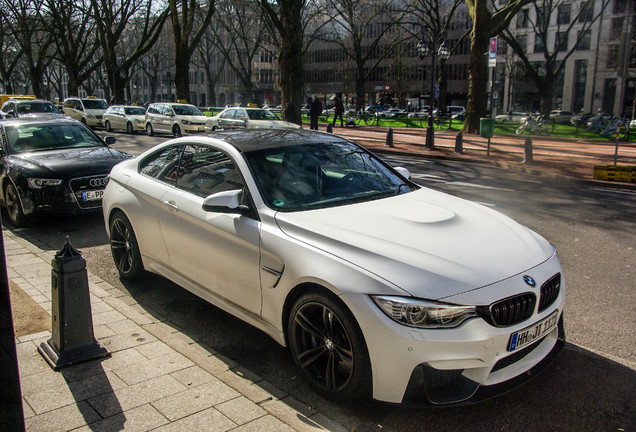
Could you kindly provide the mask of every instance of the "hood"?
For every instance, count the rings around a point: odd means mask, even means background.
[[[277,212],[276,219],[282,231],[292,237],[339,257],[381,277],[414,296],[433,300],[492,284],[533,267],[547,260],[554,253],[551,245],[537,234],[499,213],[470,202],[428,189],[421,189],[404,195],[357,204],[317,210],[289,213]]]
[[[185,120],[195,123],[199,123],[204,124],[208,119],[208,117],[203,115],[179,115],[175,117],[180,121]]]
[[[250,129],[297,129],[302,126],[289,122],[280,120],[249,120],[247,128]]]
[[[36,176],[58,178],[76,177],[109,173],[113,166],[131,156],[109,147],[100,147],[65,149],[48,151],[23,153],[7,156],[7,163],[16,167],[20,167],[26,176]]]

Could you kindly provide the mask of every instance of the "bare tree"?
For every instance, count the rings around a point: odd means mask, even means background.
[[[205,71],[207,88],[208,105],[216,105],[216,92],[215,87],[225,69],[226,61],[225,57],[221,53],[215,42],[216,38],[213,31],[204,34],[197,48],[197,54],[194,58],[193,64],[201,68]],[[214,26],[214,22],[210,25]]]
[[[592,8],[595,3],[584,3],[577,13],[567,22],[562,14],[564,6],[570,7],[572,3],[561,0],[537,0],[534,4],[534,19],[528,20],[536,39],[535,49],[540,48],[544,61],[539,63],[533,62],[529,60],[527,47],[521,45],[511,32],[507,29],[502,33],[502,37],[512,48],[523,64],[526,72],[534,82],[539,92],[541,114],[548,115],[551,110],[555,86],[564,70],[567,59],[575,53],[581,41],[604,10],[609,4],[611,0],[602,0],[596,16]],[[556,34],[554,44],[548,43],[548,34]],[[574,32],[574,43],[570,43],[570,36]],[[554,22],[557,27],[552,27]],[[577,31],[573,31],[575,27]]]
[[[485,116],[487,105],[487,93],[488,73],[487,62],[488,58],[485,54],[488,50],[490,38],[501,34],[521,8],[534,0],[507,0],[504,6],[496,10],[489,9],[492,0],[465,0],[473,23],[471,35],[471,42],[469,66],[469,86],[466,121],[464,131],[468,133],[478,133],[480,118]]]
[[[51,60],[51,51],[52,35],[44,31],[42,24],[38,16],[38,12],[42,5],[40,0],[2,0],[0,4],[7,15],[6,23],[8,32],[22,52],[21,60],[24,64],[34,95],[42,97],[42,83],[44,72]]]
[[[358,110],[364,105],[365,83],[378,65],[401,43],[410,37],[407,33],[400,31],[398,24],[404,20],[408,13],[408,9],[395,7],[396,3],[392,0],[329,0],[332,9],[337,18],[331,22],[332,31],[324,38],[340,48],[345,57],[343,60],[351,62],[354,68],[357,105]]]
[[[90,13],[88,2],[72,0],[44,0],[43,7],[39,11],[40,18],[47,32],[51,34],[57,60],[63,64],[68,77],[68,89],[69,95],[78,95],[80,86],[101,64],[101,59],[97,54],[100,46],[98,40],[95,36],[95,23]]]
[[[254,88],[254,58],[263,49],[263,41],[270,31],[267,20],[259,4],[249,0],[228,0],[217,3],[217,13],[215,22],[211,28],[216,46],[228,65],[238,78],[242,87],[242,103],[253,102]]]
[[[19,50],[10,30],[11,28],[9,21],[8,10],[3,7],[0,10],[0,77],[2,80],[3,88],[6,93],[12,93],[14,92],[11,78],[17,65],[21,58],[23,52]]]
[[[304,46],[303,11],[306,5],[305,0],[278,0],[274,3],[269,0],[260,0],[262,6],[269,17],[273,26],[278,34],[280,42],[279,56],[280,84],[284,100],[289,99],[296,108],[296,118],[301,119],[300,107],[302,99],[303,77],[303,50]]]
[[[214,0],[208,0],[207,8],[203,8],[196,0],[169,0],[171,18],[175,48],[175,74],[174,79],[178,100],[190,100],[189,69],[191,58],[203,34],[207,29],[211,21],[212,16],[215,10],[214,4]],[[203,19],[198,21],[196,14],[199,9],[204,9]],[[195,31],[195,23],[199,25]]]
[[[117,103],[122,103],[124,99],[124,90],[129,78],[129,70],[134,63],[154,45],[159,36],[170,11],[166,9],[156,15],[152,0],[90,0],[99,39],[103,55],[103,62],[107,73],[109,87]],[[126,51],[121,47],[120,40],[124,31],[133,22],[136,38],[133,49]]]

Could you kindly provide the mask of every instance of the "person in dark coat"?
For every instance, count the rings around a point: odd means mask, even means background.
[[[284,120],[288,122],[298,124],[298,120],[297,118],[295,106],[289,101],[291,100],[286,100],[285,103],[286,105],[284,111]]]
[[[312,104],[311,104],[309,113],[310,115],[310,129],[318,130],[318,118],[322,112],[322,104],[316,95],[315,97],[314,95]]]
[[[335,126],[336,121],[339,116],[340,118],[341,127],[345,126],[344,125],[343,116],[344,110],[344,106],[341,100],[337,97],[334,100],[334,117],[333,124],[331,125]]]

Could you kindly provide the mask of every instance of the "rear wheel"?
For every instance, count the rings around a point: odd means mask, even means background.
[[[371,369],[367,348],[361,331],[351,312],[334,296],[320,292],[303,294],[295,303],[291,311],[288,324],[288,338],[290,348],[294,361],[304,377],[318,392],[331,399],[340,400],[356,397],[368,397],[371,393]]]
[[[179,126],[175,124],[173,127],[172,131],[173,133],[174,138],[179,137],[183,134],[181,134],[181,130]]]
[[[146,126],[146,132],[148,136],[153,136],[154,134],[154,132],[151,124],[149,123],[147,123]]]
[[[13,225],[17,228],[25,226],[27,221],[27,217],[22,210],[21,204],[18,193],[16,189],[12,183],[8,183],[5,189],[5,199],[7,211],[10,220]]]
[[[111,252],[118,271],[120,275],[123,279],[134,280],[139,279],[144,273],[142,261],[137,241],[131,225],[128,219],[122,212],[118,211],[112,217],[110,223],[110,240]]]

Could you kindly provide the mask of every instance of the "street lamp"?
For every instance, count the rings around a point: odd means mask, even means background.
[[[428,42],[423,39],[416,45],[417,54],[422,60],[430,54],[432,54],[431,81],[431,87],[429,103],[428,123],[425,146],[431,150],[435,148],[434,143],[433,110],[434,104],[437,62],[437,57],[443,60],[447,60],[450,56],[450,50],[442,37],[438,34],[433,34]]]

